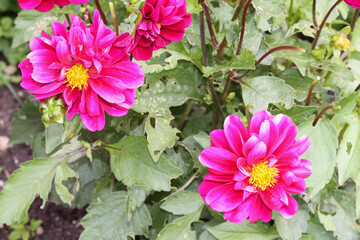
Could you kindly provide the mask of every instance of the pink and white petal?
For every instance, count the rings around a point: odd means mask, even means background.
[[[294,152],[295,153],[299,156],[300,156],[307,151],[310,146],[311,142],[310,138],[309,137],[304,135],[299,140],[295,140],[293,144],[289,147],[288,151]]]
[[[68,65],[72,63],[72,59],[70,53],[69,47],[67,42],[63,41],[59,41],[56,47],[56,54],[60,62],[65,65]]]
[[[279,165],[279,169],[285,168],[285,169],[298,167],[301,161],[297,154],[296,154],[292,152],[285,152],[285,153],[281,155],[278,159],[277,165]]]
[[[264,110],[260,111],[257,111],[252,117],[249,123],[248,128],[249,133],[254,133],[259,134],[260,129],[261,125],[263,122],[271,117],[271,114],[268,112]]]
[[[101,81],[101,79],[100,78],[96,79],[89,78],[89,80],[88,81],[92,89],[101,97],[105,100],[110,103],[120,103],[125,101],[125,96],[117,89],[113,87],[106,84],[106,81]]]
[[[261,141],[258,136],[257,134],[253,134],[253,136],[252,134],[245,143],[244,145],[243,143],[243,148],[242,150],[245,157],[248,156],[248,155],[253,148]]]
[[[218,175],[210,173],[206,175],[203,178],[203,179],[208,181],[223,182],[233,182],[233,175]]]
[[[261,141],[262,142],[260,142],[254,146],[254,147],[249,153],[246,158],[247,160],[248,165],[252,166],[258,163],[262,160],[263,160],[266,155],[267,151],[267,147],[265,143]]]
[[[275,145],[279,134],[278,129],[272,121],[266,120],[261,124],[261,126],[259,132],[259,138],[266,144],[267,148],[267,155],[273,154],[272,153],[274,149],[273,148],[274,144]]]
[[[295,139],[298,131],[298,126],[297,128],[294,124],[293,126],[289,126],[285,132],[283,138],[284,138],[280,145],[278,146],[276,150],[274,150],[273,155],[277,156],[278,157],[285,152],[288,151],[289,147],[291,146]],[[280,129],[280,136],[282,132]]]
[[[210,142],[212,147],[218,147],[223,148],[227,150],[230,150],[228,145],[226,139],[225,135],[224,130],[218,129],[217,130],[213,130],[210,134],[211,140]]]
[[[87,88],[85,92],[86,96],[86,111],[90,117],[96,117],[101,113],[99,112],[103,112],[104,111],[100,108],[98,95],[90,88]]]
[[[95,131],[99,131],[103,129],[105,124],[105,116],[103,111],[101,110],[99,113],[99,115],[95,117],[93,117],[89,116],[86,112],[85,114],[81,113],[80,114],[81,119],[85,126],[88,130],[93,132]]]
[[[231,184],[227,184],[221,185],[210,190],[206,196],[206,201],[213,210],[221,212],[225,212],[230,211],[238,207],[242,200],[243,196],[243,195],[242,191],[238,191],[234,190],[234,183],[229,183]]]
[[[301,161],[298,167],[292,170],[293,174],[294,174],[298,177],[304,178],[308,178],[312,173],[312,164],[309,160],[303,159],[301,159]]]
[[[236,163],[237,157],[232,153],[222,148],[213,147],[209,147],[205,149],[200,153],[199,158],[200,162],[205,166],[216,170],[224,173],[224,175],[228,175],[236,173],[238,170]]]
[[[232,211],[225,212],[223,217],[231,222],[236,223],[240,223],[244,221],[249,218],[251,210],[251,206],[252,208],[254,198],[253,197],[249,197],[244,201],[240,202],[239,206],[235,209]]]
[[[64,92],[63,95],[64,103],[65,101],[66,105],[71,106],[78,100],[80,95],[80,91],[76,88],[72,89],[71,87],[67,87]]]
[[[170,41],[179,41],[183,38],[185,31],[183,30],[176,30],[178,31],[170,30],[165,28],[161,28],[160,31],[160,35],[164,38]]]
[[[268,208],[273,209],[271,210],[276,210],[281,208],[284,204],[284,202],[279,199],[276,195],[267,189],[264,191],[259,191],[260,195],[260,196],[262,200]]]
[[[208,193],[210,191],[215,188],[219,186],[224,185],[224,183],[209,181],[204,180],[199,186],[198,191],[199,193],[202,197],[204,201],[204,202],[208,204],[206,201],[206,196]]]
[[[80,113],[79,110],[79,108],[80,100],[78,100],[71,106],[69,106],[67,111],[68,115],[68,120],[72,120],[72,119],[75,114]]]
[[[287,192],[287,196],[289,200],[289,204],[287,205],[282,205],[284,206],[277,211],[285,218],[288,219],[295,215],[298,210],[298,205],[294,198],[289,194]]]
[[[296,180],[290,185],[289,186],[285,185],[283,187],[285,191],[291,193],[304,195],[305,194],[306,184],[305,180],[302,178],[296,178]]]

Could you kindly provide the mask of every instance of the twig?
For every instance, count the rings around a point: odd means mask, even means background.
[[[242,45],[244,36],[245,28],[245,23],[247,11],[252,1],[253,0],[248,0],[247,4],[245,6],[242,17],[242,24],[241,22],[242,26],[241,28],[240,39],[238,45],[237,52],[236,50],[236,55],[239,55],[241,52]]]
[[[321,23],[315,37],[313,41],[312,48],[310,49],[314,50],[315,49],[320,36],[322,30],[326,22],[326,21],[332,12],[336,7],[338,5],[342,2],[342,0],[338,0],[329,10]]]
[[[360,10],[360,9],[356,9],[354,13],[353,19],[352,19],[350,27],[351,27],[351,31],[348,36],[350,38],[351,35],[355,26],[357,20],[359,16]]]
[[[99,0],[95,0],[96,7],[98,10],[103,21],[105,25],[108,25],[108,23],[104,13],[99,2]]]
[[[317,116],[314,121],[312,125],[315,126],[318,121],[325,112],[330,109],[341,109],[341,107],[339,106],[328,106],[324,108]]]
[[[316,16],[316,0],[313,0],[313,5],[312,12],[313,22],[316,29],[319,30],[319,27],[317,23]]]
[[[160,200],[160,202],[166,201],[168,199],[180,192],[186,189],[193,181],[193,180],[197,178],[199,173],[199,170],[197,170],[185,184],[180,188],[174,192]]]
[[[320,81],[320,77],[319,76],[315,78],[312,82],[309,88],[308,93],[306,100],[305,106],[309,106],[311,98],[312,92],[314,87],[318,81],[319,79]]]
[[[111,13],[114,24],[115,32],[116,32],[116,36],[120,35],[119,34],[118,22],[117,20],[116,13],[115,11],[113,2],[109,2],[109,6]]]
[[[205,0],[201,3],[202,8],[203,7],[205,14],[208,27],[209,31],[212,41],[213,44],[216,49],[220,48],[219,47],[219,44],[217,40],[213,29],[212,26],[211,18],[207,3],[207,1]]]

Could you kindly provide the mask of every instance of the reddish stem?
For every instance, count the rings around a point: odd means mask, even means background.
[[[252,1],[253,0],[248,0],[247,4],[245,6],[242,17],[242,26],[241,31],[240,38],[238,46],[236,53],[236,55],[239,55],[241,52],[242,45],[244,36],[245,28],[245,23],[247,11]]]
[[[95,0],[96,7],[98,10],[103,21],[105,25],[108,25],[108,22],[107,21],[104,13],[99,2],[99,0]]]
[[[338,106],[328,106],[324,108],[317,116],[314,121],[312,125],[315,126],[318,121],[325,112],[330,109],[339,109],[342,107]]]

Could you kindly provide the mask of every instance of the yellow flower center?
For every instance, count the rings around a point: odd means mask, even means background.
[[[160,30],[161,28],[161,26],[158,22],[157,24],[159,28]]]
[[[251,170],[250,175],[249,183],[256,189],[256,188],[260,188],[264,191],[268,186],[273,187],[277,180],[275,177],[278,176],[278,169],[274,167],[269,167],[267,161],[259,163],[253,166]]]
[[[72,90],[77,87],[80,91],[83,86],[84,86],[85,89],[88,85],[88,77],[89,79],[88,69],[84,68],[84,66],[83,65],[78,63],[70,68],[71,69],[67,69],[67,71],[65,74],[68,84],[67,86],[69,86],[73,89]]]

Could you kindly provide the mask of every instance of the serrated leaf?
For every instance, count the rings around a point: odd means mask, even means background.
[[[41,132],[45,129],[40,119],[41,115],[39,111],[39,101],[32,101],[27,99],[24,103],[22,108],[17,111],[14,117],[12,124],[12,131],[9,144],[11,146],[20,143],[24,142],[29,145],[31,144],[34,137],[36,133]]]
[[[5,223],[9,225],[15,222],[20,222],[25,217],[26,213],[38,193],[43,200],[43,204],[46,202],[51,185],[55,172],[60,160],[58,159],[34,159],[34,160],[21,164],[19,169],[16,170],[10,177],[6,183],[3,190],[0,193],[0,223]]]
[[[62,162],[58,168],[57,168],[54,180],[55,189],[60,198],[63,202],[68,204],[70,205],[74,197],[73,194],[71,194],[66,186],[64,186],[62,182],[67,180],[70,178],[79,178],[79,175],[68,166],[66,162]],[[79,189],[79,185],[77,185],[75,190],[77,191]]]
[[[342,240],[355,239],[359,239],[360,235],[358,224],[356,223],[355,204],[355,196],[354,192],[348,192],[339,190],[335,190],[331,198],[325,202],[328,204],[334,204],[336,207],[336,215],[325,215],[319,220],[323,223],[324,219],[328,222],[323,225],[328,229],[326,230],[334,231],[334,235],[337,239]],[[323,217],[326,216],[326,218]]]
[[[307,232],[302,235],[301,240],[333,240],[335,239],[332,233],[327,231],[326,230],[322,224],[314,217],[312,218],[311,218],[307,225]]]
[[[170,240],[168,239],[175,240],[196,240],[196,232],[192,231],[190,227],[192,222],[198,221],[202,210],[202,207],[196,210],[196,211],[182,217],[181,217],[166,225],[159,234],[157,240]]]
[[[126,220],[126,201],[128,194],[124,191],[120,191],[107,194],[100,197],[97,202],[92,203],[87,209],[87,214],[81,221],[81,222],[85,229],[80,236],[80,240],[127,240],[129,235],[133,238],[137,235],[148,235],[148,228],[152,223],[151,217],[145,205],[142,205],[133,212],[130,222]]]
[[[345,116],[345,120],[349,124],[344,133],[343,138],[339,147],[339,150],[336,159],[337,164],[338,168],[338,179],[340,186],[349,178],[360,169],[360,120],[358,114],[355,112]]]
[[[110,153],[111,159],[111,168],[114,173],[115,177],[129,187],[136,185],[144,186],[146,189],[158,191],[170,191],[170,180],[179,176],[181,172],[171,160],[164,154],[161,155],[157,163],[154,162],[148,150],[146,137],[138,136],[130,136],[114,144],[110,145],[110,148],[107,148]]]
[[[204,203],[200,195],[197,193],[185,191],[182,191],[173,196],[167,200],[162,204],[161,205],[161,209],[165,210],[172,213],[172,214],[179,215],[184,215],[189,214],[199,209]]]
[[[49,27],[51,23],[58,20],[63,21],[64,18],[63,13],[60,12],[58,7],[54,7],[51,11],[45,13],[34,10],[23,10],[20,12],[15,20],[15,32],[13,41],[12,48],[15,48],[29,41],[35,37],[40,37],[42,31],[46,29],[50,29]]]
[[[254,108],[249,110],[252,112],[259,111],[257,110],[267,109],[270,103],[281,103],[285,104],[285,108],[288,109],[293,105],[294,99],[294,89],[285,83],[285,81],[279,78],[268,76],[262,76],[260,77],[251,78],[247,78],[243,81],[248,84],[251,88],[244,85],[242,87],[242,95],[245,105],[252,104]]]
[[[296,105],[289,109],[283,109],[279,111],[272,111],[273,114],[276,114],[281,113],[290,117],[295,124],[295,125],[299,125],[307,120],[318,108],[319,107],[310,106],[306,106]]]
[[[181,132],[177,129],[172,127],[170,124],[171,119],[168,119],[160,117],[155,118],[155,125],[153,128],[151,125],[151,120],[149,116],[145,124],[145,130],[147,134],[148,146],[151,156],[156,163],[165,149],[173,147],[178,139],[177,133]]]
[[[277,211],[274,213],[273,218],[275,221],[277,230],[283,240],[298,240],[307,229],[307,222],[309,219],[309,215],[306,211],[302,210],[299,210],[292,218],[288,219],[283,218]]]
[[[250,51],[246,49],[243,49],[240,55],[237,55],[233,56],[229,62],[226,61],[223,63],[213,67],[205,67],[203,71],[205,77],[207,77],[219,71],[226,72],[230,70],[231,69],[254,69],[255,67],[255,55]]]
[[[50,123],[45,129],[45,147],[46,153],[50,153],[52,151],[58,146],[62,143],[63,127],[63,125],[59,123]]]
[[[301,158],[310,160],[312,164],[312,173],[310,177],[306,179],[306,184],[310,191],[307,196],[307,197],[311,198],[321,190],[330,180],[334,170],[335,165],[336,151],[337,145],[338,147],[337,133],[336,129],[333,123],[328,119],[320,120],[314,128],[312,124],[314,117],[309,118],[309,119],[299,126],[299,130],[298,135],[300,137],[306,135],[310,138],[311,142],[309,150],[302,155]]]
[[[253,240],[264,240],[277,239],[278,235],[274,227],[269,228],[262,224],[254,224],[256,223],[251,224],[247,221],[244,222],[235,224],[236,223],[227,222],[208,228],[208,230],[216,239],[221,240],[236,240],[240,239]]]
[[[135,186],[128,190],[128,196],[126,202],[126,217],[129,222],[130,218],[131,220],[132,212],[134,212],[137,207],[141,206],[145,200],[147,195],[148,195],[148,191],[145,190],[143,186]]]

